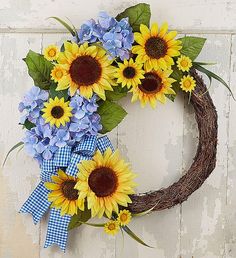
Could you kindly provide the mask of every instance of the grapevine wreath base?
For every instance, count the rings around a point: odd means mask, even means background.
[[[139,213],[145,210],[152,209],[154,211],[162,210],[170,208],[187,200],[190,195],[200,187],[212,172],[214,169],[216,164],[217,142],[217,131],[218,127],[217,122],[217,113],[215,107],[202,78],[198,75],[196,71],[192,71],[191,74],[195,79],[197,84],[195,89],[192,93],[191,100],[199,130],[199,141],[197,150],[194,161],[186,174],[180,178],[180,180],[166,188],[151,192],[132,196],[132,204],[129,205],[129,210],[134,213]]]
[[[151,11],[148,4],[140,3],[113,17],[105,12],[100,12],[97,19],[91,19],[85,22],[78,29],[57,17],[52,17],[65,26],[72,36],[60,46],[54,44],[47,46],[41,54],[30,50],[24,60],[27,65],[29,73],[35,84],[25,95],[18,108],[22,115],[20,123],[25,130],[25,137],[8,152],[7,157],[11,151],[23,145],[30,156],[38,162],[40,169],[40,179],[38,184],[21,208],[19,212],[31,214],[36,225],[49,210],[50,214],[44,248],[56,244],[65,252],[69,230],[85,225],[103,228],[104,232],[111,235],[124,232],[139,243],[150,248],[129,226],[133,218],[146,215],[150,212],[170,208],[187,200],[190,195],[199,188],[215,168],[217,145],[217,113],[204,81],[196,71],[206,74],[210,81],[215,78],[230,90],[226,82],[217,75],[205,68],[209,63],[195,61],[205,44],[206,38],[188,36],[177,38],[177,31],[168,31],[168,23],[150,25]],[[197,152],[193,163],[185,175],[177,182],[166,188],[142,194],[136,194],[136,174],[132,171],[131,166],[120,157],[119,151],[114,149],[106,134],[118,126],[127,114],[119,102],[123,97],[130,96],[131,102],[140,101],[142,108],[149,104],[154,109],[157,104],[165,104],[169,98],[173,103],[180,91],[185,93],[193,107],[199,131],[199,140]],[[100,218],[103,223],[91,223],[90,219],[96,217]]]

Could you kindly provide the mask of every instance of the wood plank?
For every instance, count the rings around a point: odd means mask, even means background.
[[[26,258],[39,257],[39,227],[34,225],[31,216],[18,213],[19,209],[36,185],[39,180],[39,169],[37,163],[30,158],[23,150],[20,153],[14,152],[9,158],[4,168],[0,168],[1,171],[0,176],[1,185],[0,190],[0,205],[1,209],[0,216],[0,227],[1,231],[0,238],[0,258],[7,258],[25,257]],[[21,140],[23,136],[23,132],[18,123],[20,116],[18,109],[18,104],[27,90],[32,86],[32,81],[28,75],[26,66],[22,60],[26,55],[30,48],[40,51],[41,41],[41,35],[37,34],[0,34],[0,75],[1,79],[0,96],[1,123],[0,140],[0,162],[1,166],[4,158],[8,150],[14,145]]]
[[[236,112],[236,103],[231,98],[230,103],[229,129],[229,139],[228,148],[229,152],[228,161],[228,170],[227,187],[228,185],[227,193],[227,197],[226,216],[225,221],[226,219],[226,258],[232,258],[236,257],[236,219],[235,221],[236,215],[236,191],[235,187],[236,177],[236,162],[235,164],[236,156],[236,122],[235,118]],[[236,84],[235,86],[236,78],[236,36],[232,36],[232,44],[231,67],[231,71],[230,75],[231,87],[236,96]]]
[[[20,28],[24,30],[25,28],[38,30],[41,29],[50,30],[61,29],[60,25],[45,18],[52,16],[69,17],[77,27],[83,22],[91,18],[96,18],[97,14],[100,10],[105,10],[114,16],[131,5],[141,1],[133,1],[131,2],[126,0],[122,1],[113,0],[85,1],[67,1],[61,0],[53,1],[43,0],[39,1],[29,0],[14,1],[10,0],[2,0],[0,8],[0,28],[11,29]],[[200,31],[207,30],[221,30],[236,31],[236,18],[235,14],[236,10],[236,4],[235,0],[222,1],[214,0],[201,0],[197,1],[193,0],[180,0],[176,1],[170,0],[163,1],[149,0],[145,0],[152,6],[153,19],[159,22],[167,21],[171,24],[172,28],[176,28],[180,30]]]
[[[218,258],[223,257],[225,250],[225,222],[226,195],[227,163],[228,125],[229,103],[229,97],[228,92],[224,86],[213,80],[210,90],[209,90],[215,105],[218,112],[218,121],[219,129],[218,144],[217,163],[216,168],[211,176],[206,181],[201,188],[192,195],[182,206],[181,239],[181,253],[182,257]],[[227,81],[229,81],[230,57],[231,37],[226,35],[201,35],[208,38],[206,45],[198,59],[200,61],[208,61],[217,62],[217,65],[209,68],[214,72],[218,74]],[[191,163],[197,146],[198,138],[197,128],[192,109],[189,105],[185,105],[184,128],[184,144],[183,149],[184,165],[184,169],[187,169]],[[210,81],[205,77],[208,86]]]

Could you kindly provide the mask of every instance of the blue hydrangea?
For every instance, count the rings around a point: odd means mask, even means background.
[[[96,102],[98,98],[94,95],[91,99],[87,100],[79,95],[76,95],[70,99],[70,106],[73,108],[72,111],[73,116],[70,121],[64,126],[58,128],[55,126],[51,126],[40,116],[35,122],[35,127],[30,130],[27,130],[26,133],[25,138],[23,139],[27,152],[33,157],[41,164],[44,159],[48,160],[53,158],[53,156],[58,149],[66,146],[70,146],[72,147],[78,142],[85,136],[96,135],[102,128],[100,121],[100,116],[96,113],[98,106]]]
[[[103,46],[108,52],[112,58],[119,57],[123,60],[130,58],[130,51],[132,47],[134,40],[134,35],[132,31],[132,28],[129,23],[128,18],[124,18],[118,22],[114,17],[109,16],[106,12],[100,12],[97,23],[92,19],[84,23],[81,27],[79,31],[79,37],[80,43],[88,42],[93,43],[99,41],[101,42]]]
[[[46,101],[47,101],[49,95],[47,91],[43,90],[42,91],[39,87],[33,86],[25,95],[23,98],[23,101],[19,103],[19,108],[18,106],[19,111],[23,113],[23,115],[21,118],[20,123],[24,124],[25,120],[27,119],[31,122],[35,124],[40,115],[40,112],[44,105],[43,103]]]

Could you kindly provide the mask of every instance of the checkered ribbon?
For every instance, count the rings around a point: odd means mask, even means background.
[[[50,191],[44,187],[44,182],[51,182],[51,176],[57,174],[58,169],[60,168],[65,171],[69,175],[76,176],[78,170],[77,165],[80,161],[85,160],[90,160],[94,154],[97,149],[104,153],[109,146],[113,151],[113,147],[108,137],[104,136],[99,138],[96,136],[91,136],[86,138],[85,139],[72,148],[68,146],[59,149],[54,155],[53,159],[44,161],[41,167],[41,181],[24,204],[20,210],[20,212],[26,213],[30,213],[32,215],[34,224],[37,224],[43,216],[48,210],[51,203],[47,199],[48,194]],[[56,244],[65,252],[68,235],[67,229],[71,218],[69,215],[61,216],[60,211],[54,208],[51,208],[45,244],[44,246],[45,248],[54,244]]]

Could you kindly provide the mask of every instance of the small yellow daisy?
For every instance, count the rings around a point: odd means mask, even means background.
[[[64,76],[66,75],[66,71],[65,70],[62,66],[58,65],[56,66],[52,69],[51,74],[52,79],[56,82],[59,82],[63,77]]]
[[[125,210],[122,210],[119,212],[117,220],[120,225],[123,226],[129,224],[129,223],[131,220],[132,216],[130,212],[130,211],[123,209]]]
[[[196,85],[196,82],[192,76],[188,75],[189,76],[183,76],[182,80],[181,78],[180,86],[183,91],[188,92],[192,92],[192,89],[193,91]]]
[[[48,61],[52,61],[57,60],[57,59],[59,55],[59,48],[55,45],[50,45],[44,49],[43,54],[46,60],[47,59]]]
[[[182,55],[178,58],[177,62],[177,66],[179,69],[180,70],[184,72],[187,71],[189,71],[192,66],[192,60],[187,56]]]
[[[111,220],[107,222],[104,227],[104,231],[108,234],[113,235],[113,236],[118,233],[118,232],[120,228],[119,223],[117,221]]]

